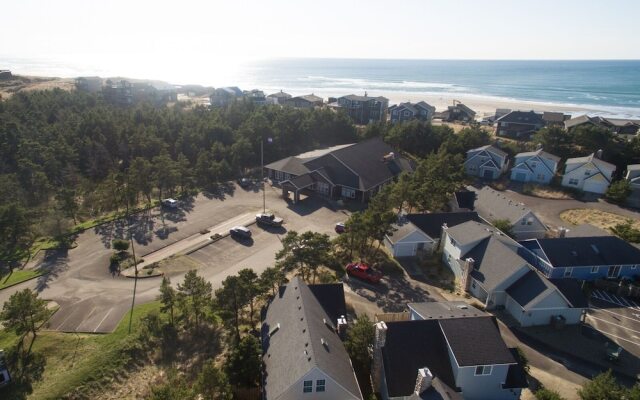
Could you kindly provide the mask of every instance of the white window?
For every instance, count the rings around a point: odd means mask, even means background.
[[[344,197],[351,198],[355,198],[356,196],[356,191],[352,189],[343,187],[342,190],[342,196]]]
[[[323,379],[319,380],[316,380],[316,392],[324,392],[325,390],[325,380]]]
[[[589,272],[594,273],[598,273],[599,269],[599,267],[597,266],[593,266],[595,267],[591,267],[591,271]]]
[[[578,185],[579,181],[579,180],[575,178],[571,178],[569,181],[569,185]]]
[[[567,267],[566,269],[565,267],[564,273],[564,277],[569,277],[573,274],[572,273],[573,268],[571,267]]]
[[[492,370],[492,366],[490,365],[487,365],[483,366],[477,366],[475,371],[475,375],[477,376],[480,375],[491,375]]]
[[[305,380],[303,383],[303,393],[311,393],[313,390],[313,381],[311,380]]]

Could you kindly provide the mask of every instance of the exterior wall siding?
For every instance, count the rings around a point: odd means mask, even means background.
[[[601,265],[599,266],[588,266],[572,267],[570,276],[565,276],[565,268],[561,267],[555,268],[551,268],[548,274],[545,274],[550,278],[555,279],[566,278],[575,278],[580,280],[591,281],[598,279],[607,279],[610,265]],[[638,265],[622,265],[619,272],[618,278],[628,277],[629,278],[640,275],[640,259]],[[592,272],[592,267],[597,267],[597,272]]]
[[[490,375],[475,375],[476,366],[458,368],[458,372],[456,376],[456,385],[462,389],[462,394],[465,400],[485,400],[489,399],[496,400],[509,400],[518,399],[519,397],[509,390],[501,388],[504,383],[505,383],[509,365],[493,365],[492,370]]]
[[[361,396],[356,397],[337,384],[334,380],[318,368],[314,368],[293,385],[276,400],[287,400],[308,399],[312,400],[353,399],[361,399]],[[311,380],[313,383],[313,392],[303,393],[304,380]],[[317,384],[317,380],[321,380],[325,379],[325,392],[316,392]]]

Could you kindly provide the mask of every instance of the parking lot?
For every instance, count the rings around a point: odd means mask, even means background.
[[[632,300],[600,290],[595,290],[592,294],[590,301],[591,308],[588,313],[586,322],[630,353],[640,358],[640,304]]]

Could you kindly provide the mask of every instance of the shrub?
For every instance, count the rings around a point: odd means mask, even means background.
[[[127,240],[119,239],[115,239],[112,243],[113,249],[117,251],[127,251],[129,247],[129,243]]]
[[[536,399],[539,400],[564,400],[560,395],[558,392],[544,388],[542,388],[535,392]]]
[[[624,179],[619,181],[612,183],[607,191],[606,190],[605,197],[610,202],[621,204],[625,202],[627,198],[631,193],[630,183]]]

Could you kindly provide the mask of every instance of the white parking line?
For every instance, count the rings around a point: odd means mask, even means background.
[[[595,317],[591,315],[588,315],[588,318],[590,318],[601,321],[607,324],[616,326],[623,329],[638,333],[640,333],[640,331],[626,327],[622,325],[611,322],[601,318]]]
[[[634,344],[638,346],[640,346],[640,343],[632,341],[628,339],[609,333],[598,330],[600,332],[608,336]]]
[[[601,311],[612,314],[618,317],[620,317],[631,320],[635,322],[639,322],[640,324],[640,314],[635,314],[637,313],[632,314],[637,318],[632,318],[606,309],[591,305],[591,308],[595,310]]]
[[[113,309],[114,308],[110,309],[109,310],[105,315],[97,326],[93,331],[95,333],[106,319],[110,314]]]
[[[58,325],[54,330],[60,330],[60,329],[64,324],[73,314],[73,312],[69,312],[69,313],[66,318],[62,319],[64,320],[59,324]]]

